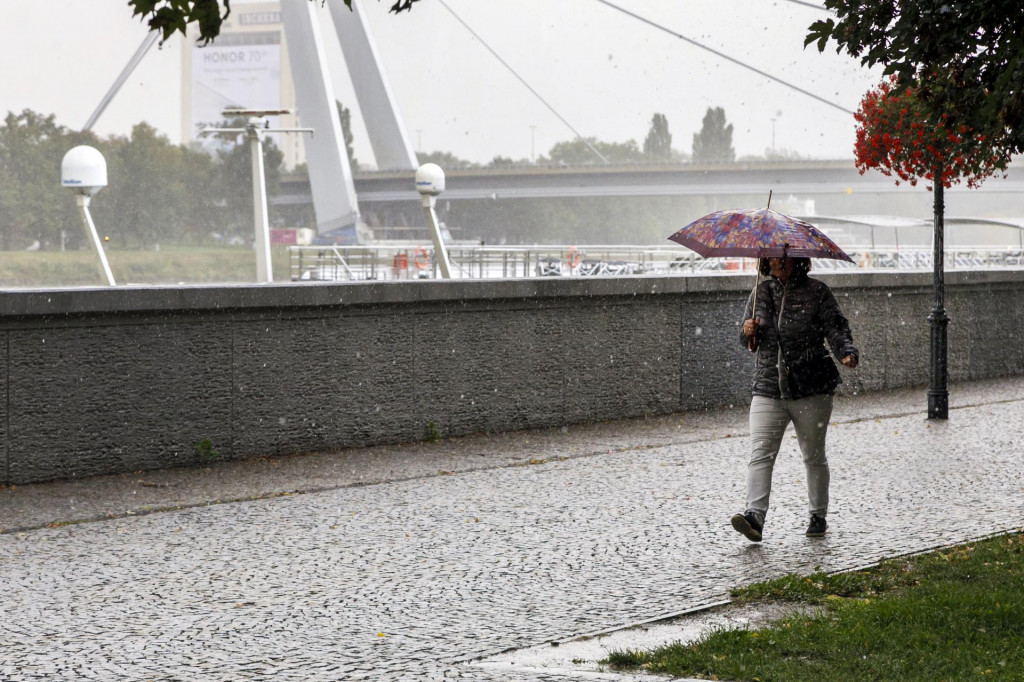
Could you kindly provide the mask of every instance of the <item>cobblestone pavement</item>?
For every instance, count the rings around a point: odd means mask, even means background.
[[[1019,379],[976,385],[974,404],[953,410],[949,422],[930,423],[897,400],[872,419],[837,412],[829,437],[833,497],[827,537],[805,538],[803,471],[791,435],[780,456],[764,544],[749,544],[730,529],[727,517],[741,507],[747,439],[712,430],[703,441],[638,444],[608,435],[599,454],[563,459],[553,444],[531,458],[523,440],[505,439],[528,464],[401,480],[0,535],[0,679],[203,680],[411,679],[533,680],[546,678],[462,664],[487,654],[611,629],[723,600],[728,588],[795,571],[838,570],[1019,527],[1024,523],[1024,454],[1024,400]]]

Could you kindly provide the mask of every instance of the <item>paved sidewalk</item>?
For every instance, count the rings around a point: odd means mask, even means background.
[[[727,516],[741,508],[747,444],[745,408],[396,447],[385,447],[0,489],[0,605],[0,679],[161,679],[194,680],[281,679],[545,679],[463,664],[491,653],[600,632],[722,601],[730,587],[795,571],[840,570],[1024,525],[1024,377],[952,386],[950,421],[933,423],[924,420],[924,389],[838,399],[829,439],[833,476],[832,531],[822,540],[804,538],[803,468],[789,435],[779,462],[764,544],[749,544],[730,529]],[[47,528],[47,524],[106,517],[110,520]]]

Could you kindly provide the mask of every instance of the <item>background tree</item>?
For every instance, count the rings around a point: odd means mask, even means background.
[[[575,139],[556,143],[549,152],[548,163],[555,165],[576,166],[588,166],[602,164],[595,154],[591,146],[607,159],[609,164],[629,164],[642,163],[645,157],[634,139],[622,143],[606,142],[599,141],[594,137]]]
[[[1005,138],[1014,153],[1024,152],[1024,39],[1024,13],[1018,0],[987,0],[980,2],[937,0],[825,0],[824,5],[835,17],[817,21],[809,27],[805,45],[816,42],[820,52],[833,40],[838,52],[846,52],[868,66],[882,65],[886,74],[895,74],[901,87],[916,86],[916,98],[939,115],[946,114],[948,125],[957,130],[961,125],[989,139]]]
[[[82,236],[78,213],[70,193],[60,185],[60,166],[65,152],[79,144],[97,145],[96,137],[90,134],[73,133],[56,123],[55,116],[25,110],[20,114],[8,113],[0,130],[0,249],[25,249],[38,240],[42,249],[52,244],[60,245],[62,229],[73,244]]]
[[[138,16],[145,20],[150,29],[161,31],[162,40],[166,40],[177,31],[187,36],[188,24],[194,24],[199,33],[199,39],[206,45],[218,36],[223,22],[230,14],[230,0],[223,0],[224,10],[222,15],[219,0],[128,0],[128,5],[132,8],[133,16]],[[391,12],[398,13],[402,11],[411,10],[412,4],[419,0],[396,0],[390,8]],[[343,0],[347,6],[351,9],[351,0]]]
[[[214,161],[208,154],[173,144],[149,124],[141,123],[134,126],[130,138],[113,137],[99,145],[107,160],[110,183],[101,200],[97,200],[94,212],[97,224],[112,237],[112,245],[121,248],[149,248],[160,242],[181,242],[187,233],[194,237],[197,229],[210,226],[216,212],[218,176],[214,171]]]
[[[793,149],[777,148],[773,149],[769,147],[765,149],[763,154],[744,154],[736,158],[736,163],[763,163],[772,161],[779,162],[786,162],[797,161],[808,158]]]
[[[203,243],[213,231],[225,228],[248,235],[252,224],[251,153],[247,139],[231,138],[212,154],[172,143],[146,122],[135,125],[129,137],[98,138],[95,134],[70,131],[52,117],[26,109],[20,114],[8,113],[0,126],[0,250],[26,249],[37,241],[41,250],[83,247],[87,244],[80,216],[71,193],[60,186],[60,167],[64,154],[75,145],[87,144],[98,149],[106,159],[109,185],[92,199],[91,209],[99,231],[111,237],[110,248],[149,248],[158,243]],[[278,191],[283,155],[270,139],[264,141],[264,154],[269,194]],[[225,124],[242,128],[245,122],[241,118]]]
[[[651,126],[643,146],[644,155],[652,161],[669,162],[672,158],[672,137],[670,133],[667,119],[663,114],[655,113],[651,122]]]
[[[735,158],[735,151],[732,145],[733,124],[726,124],[724,109],[720,107],[709,107],[704,117],[701,131],[693,135],[693,162],[698,163],[732,163]]]
[[[357,158],[355,157],[353,144],[354,138],[351,128],[351,112],[348,108],[344,107],[340,101],[336,102],[346,151],[350,165],[353,172],[359,169],[359,163]]]
[[[187,200],[180,209],[182,225],[180,233],[183,241],[194,244],[207,242],[212,233],[219,229],[219,219],[218,207],[222,202],[222,198],[219,194],[218,174],[220,170],[216,160],[207,153],[182,146],[178,148],[183,158],[179,167],[183,175],[183,191]]]
[[[524,167],[532,165],[531,160],[524,158],[517,160],[499,155],[494,157],[491,161],[487,163],[485,167],[490,168],[503,168]]]
[[[250,144],[245,134],[231,136],[233,143],[222,147],[217,151],[218,165],[218,194],[223,200],[224,208],[218,222],[224,229],[242,234],[247,238],[252,234],[253,212],[252,162]],[[279,192],[284,155],[270,137],[265,137],[263,141],[265,180],[268,197]],[[216,127],[233,128],[244,128],[247,121],[243,118],[236,118],[224,122]]]
[[[440,166],[444,170],[467,168],[475,168],[477,164],[457,157],[453,154],[449,152],[437,151],[427,153],[417,152],[417,160],[420,165],[427,163],[434,163]]]

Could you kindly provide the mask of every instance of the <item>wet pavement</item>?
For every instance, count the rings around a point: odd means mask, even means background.
[[[475,661],[492,654],[621,628],[723,601],[732,587],[796,571],[838,570],[1020,527],[1024,522],[1024,377],[952,386],[949,422],[927,422],[924,389],[838,398],[828,441],[833,483],[829,533],[822,539],[805,538],[803,473],[794,438],[787,435],[778,464],[764,543],[752,545],[729,528],[728,516],[741,508],[747,443],[745,408],[393,447],[383,447],[0,489],[0,679],[234,680],[247,679],[464,679],[477,680],[608,679],[585,671],[520,672]]]
[[[600,663],[613,652],[647,650],[677,642],[689,643],[712,631],[722,629],[758,629],[775,620],[800,614],[813,615],[819,610],[809,606],[770,602],[765,604],[725,604],[696,611],[670,620],[638,625],[591,637],[583,637],[556,645],[548,644],[507,652],[467,664],[503,673],[546,675],[568,680],[587,679],[621,682],[628,680],[665,681],[664,676],[619,673]]]

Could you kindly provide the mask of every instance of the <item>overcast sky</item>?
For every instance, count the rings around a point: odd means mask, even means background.
[[[574,134],[490,54],[444,7],[450,7],[580,133],[606,141],[644,140],[654,112],[666,114],[675,149],[688,152],[708,106],[722,106],[733,126],[736,154],[763,154],[772,144],[773,117],[776,147],[814,158],[852,158],[853,116],[735,65],[594,0],[443,0],[422,0],[408,13],[387,14],[392,0],[362,0],[412,144],[420,151],[443,150],[480,163],[499,155],[518,159],[546,153],[554,143],[572,138]],[[4,0],[0,39],[0,111],[29,109],[56,114],[60,124],[80,128],[147,33],[145,26],[131,16],[126,0]],[[802,46],[807,26],[827,12],[786,0],[612,0],[616,5],[853,111],[865,91],[880,81],[879,71],[869,72],[847,57]],[[177,143],[181,137],[181,38],[176,38],[149,54],[95,127],[100,134],[127,134],[134,123],[148,121]],[[351,90],[329,24],[324,24],[338,97],[352,102]],[[363,131],[356,125],[356,156],[373,158]]]

